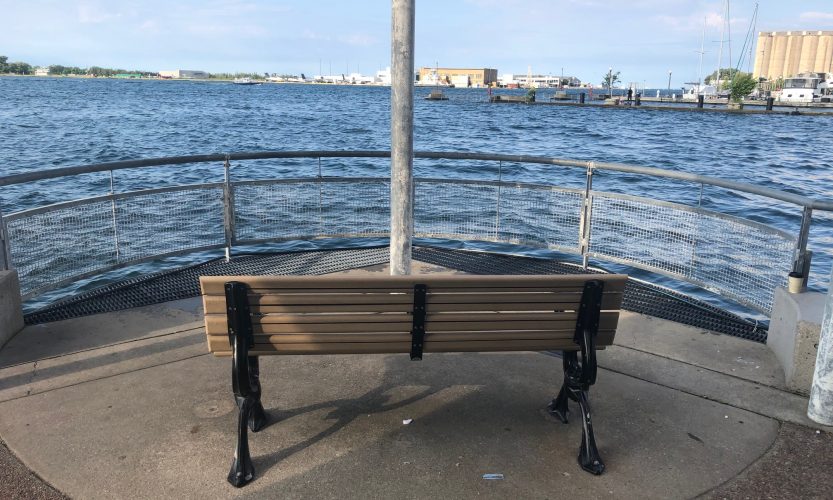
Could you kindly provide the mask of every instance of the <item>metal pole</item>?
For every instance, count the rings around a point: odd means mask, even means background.
[[[582,206],[582,211],[580,215],[579,230],[580,253],[582,257],[582,264],[585,271],[589,266],[589,248],[591,227],[592,211],[592,187],[593,173],[595,166],[595,162],[588,162],[586,172],[586,186]]]
[[[609,76],[608,80],[609,88],[609,98],[613,99],[612,90],[612,67],[610,67],[609,70]]]
[[[112,221],[114,233],[114,239],[116,259],[117,263],[120,259],[120,241],[118,232],[117,219],[116,203],[115,198],[111,198],[111,207]],[[114,195],[114,178],[112,169],[109,171],[110,181],[110,196]]]
[[[11,255],[6,222],[0,208],[0,270],[8,271],[12,269],[11,260]]]
[[[821,329],[814,374],[807,414],[810,419],[821,424],[829,426],[833,425],[833,286],[829,286]]]
[[[391,191],[390,200],[391,220],[390,243],[390,271],[392,275],[408,275],[411,271],[412,239],[414,224],[413,137],[413,100],[415,21],[415,0],[392,0],[391,109]]]
[[[231,251],[234,240],[234,236],[235,230],[234,225],[234,210],[233,187],[230,178],[230,163],[227,155],[224,165],[224,179],[223,192],[224,214],[224,231],[226,248],[225,253],[226,262],[231,261]]]
[[[807,251],[807,247],[810,228],[812,221],[812,208],[804,207],[803,211],[799,235],[796,241],[796,245],[794,255],[794,262],[792,271],[802,274],[806,280],[807,276],[804,271],[810,271],[806,269]]]
[[[495,239],[499,241],[500,221],[500,211],[502,176],[502,161],[499,161],[499,171],[497,191],[496,207],[495,230]]]
[[[319,234],[323,235],[324,231],[323,212],[323,179],[322,172],[321,157],[318,157],[318,174],[317,178],[318,186],[318,205],[319,227]]]

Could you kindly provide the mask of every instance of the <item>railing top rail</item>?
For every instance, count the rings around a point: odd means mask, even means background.
[[[415,158],[440,159],[497,161],[540,164],[614,171],[660,177],[715,186],[766,197],[821,211],[833,211],[833,201],[823,201],[800,195],[754,185],[690,173],[640,166],[601,162],[585,161],[536,156],[481,153],[416,151]],[[0,177],[0,186],[4,186],[76,175],[125,169],[222,161],[229,160],[256,160],[286,158],[390,158],[390,151],[368,150],[342,151],[312,150],[310,151],[270,151],[227,153],[165,157],[120,161],[36,171]]]

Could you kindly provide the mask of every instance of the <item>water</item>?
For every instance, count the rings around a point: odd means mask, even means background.
[[[389,88],[375,87],[298,85],[238,86],[216,82],[138,81],[78,79],[0,78],[0,175],[92,163],[150,157],[265,150],[389,150]],[[420,98],[431,89],[417,88],[415,106],[415,149],[534,155],[636,164],[725,178],[823,199],[833,198],[833,141],[829,140],[833,117],[708,114],[500,104],[488,104],[486,89],[443,89],[450,100],[436,103]],[[76,179],[44,182],[34,188],[5,187],[0,195],[3,213],[84,195],[104,194],[109,187],[109,178],[98,173]],[[708,187],[703,194],[703,206],[766,223],[796,234],[800,211],[783,204],[771,204],[758,198]],[[596,188],[671,200],[695,201],[699,195],[698,187],[636,176],[607,174],[598,177]],[[222,179],[222,170],[217,165],[117,172],[116,190]],[[814,255],[814,286],[823,288],[833,255],[833,226],[828,215],[816,212],[810,242]],[[583,184],[583,171],[532,165],[507,165],[502,174],[504,179],[556,183],[577,188]],[[495,165],[455,163],[455,171],[440,163],[416,162],[417,176],[496,179]],[[316,166],[311,161],[250,163],[239,173],[249,178],[314,175]],[[325,175],[386,175],[387,161],[326,161],[322,165]],[[539,100],[547,100],[551,91],[539,91]],[[499,91],[521,95],[526,91]]]

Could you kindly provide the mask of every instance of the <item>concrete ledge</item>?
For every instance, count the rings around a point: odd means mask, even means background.
[[[18,275],[16,271],[0,271],[0,348],[17,333],[23,328],[24,324],[21,303]]]
[[[784,370],[787,389],[806,395],[810,393],[818,347],[819,337],[825,302],[825,294],[816,292],[807,292],[793,295],[783,288],[776,288],[767,343],[776,356]]]

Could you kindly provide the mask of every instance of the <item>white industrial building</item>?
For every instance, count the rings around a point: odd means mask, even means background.
[[[545,75],[538,75],[504,74],[499,77],[498,82],[501,87],[515,86],[540,88],[559,87],[559,81],[562,79],[567,87],[577,87],[581,86],[581,80],[573,76]]]
[[[160,71],[159,74],[162,78],[183,79],[209,79],[209,73],[204,71],[194,70],[169,70],[167,71]]]

